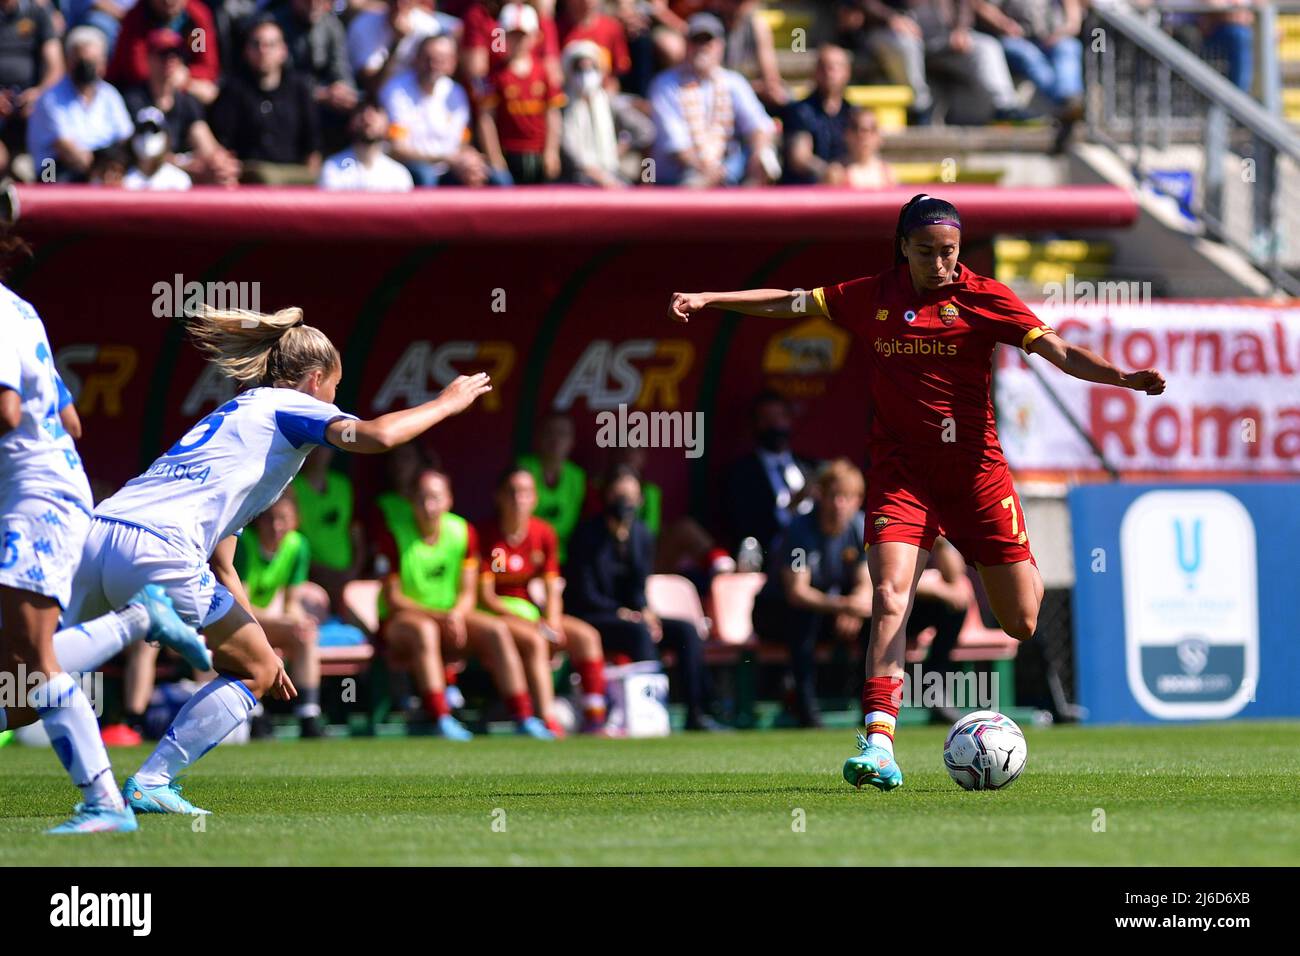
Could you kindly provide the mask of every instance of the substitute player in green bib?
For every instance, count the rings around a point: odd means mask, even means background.
[[[299,513],[299,530],[310,546],[310,578],[325,588],[335,609],[341,609],[341,595],[344,585],[360,576],[360,567],[366,550],[360,524],[355,518],[355,498],[352,482],[345,474],[330,467],[336,451],[330,445],[319,446],[310,454],[292,485]]]
[[[308,580],[312,551],[306,538],[298,529],[298,511],[292,491],[287,491],[253,522],[240,537],[235,551],[235,567],[245,587],[256,618],[272,646],[280,650],[291,665],[291,678],[300,692],[295,707],[303,737],[321,737],[319,624],[329,616],[329,599],[323,588]],[[266,722],[255,722],[254,729],[270,729]]]
[[[540,739],[553,739],[553,734],[534,713],[520,656],[510,632],[500,619],[476,610],[478,587],[478,542],[473,527],[452,511],[451,479],[439,471],[426,469],[417,477],[412,498],[404,509],[391,499],[383,507],[386,530],[379,547],[391,566],[379,598],[379,614],[391,663],[409,673],[438,735],[465,741],[472,735],[451,713],[447,700],[443,657],[457,659],[473,653],[492,676],[515,721],[518,733]]]
[[[560,564],[566,561],[568,540],[580,520],[586,495],[587,480],[585,471],[569,459],[575,442],[573,422],[563,414],[553,413],[542,420],[538,427],[535,441],[536,453],[519,456],[518,465],[533,476],[537,492],[536,516],[554,527],[558,540]]]

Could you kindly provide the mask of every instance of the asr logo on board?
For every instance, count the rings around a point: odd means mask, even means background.
[[[762,368],[772,387],[788,397],[808,397],[824,394],[829,380],[844,366],[852,341],[852,334],[823,317],[815,317],[773,335],[767,342],[762,359]]]
[[[122,344],[84,344],[67,345],[55,354],[55,365],[65,384],[76,399],[77,409],[82,416],[101,414],[111,418],[121,416],[123,409],[123,393],[133,377],[138,364],[138,353],[134,347]]]
[[[695,351],[691,341],[677,339],[633,339],[624,341],[596,340],[589,343],[570,370],[555,397],[554,406],[558,411],[568,411],[581,397],[593,411],[616,410],[621,405],[634,409],[674,410],[681,406],[680,385],[694,364]]]

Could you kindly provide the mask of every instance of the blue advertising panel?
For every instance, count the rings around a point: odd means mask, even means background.
[[[1300,482],[1214,485],[1113,484],[1076,487],[1069,494],[1076,576],[1073,618],[1078,699],[1092,723],[1176,721],[1300,716]]]

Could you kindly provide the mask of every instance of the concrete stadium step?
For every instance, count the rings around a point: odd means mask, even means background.
[[[1052,124],[1026,125],[1001,124],[978,127],[941,126],[913,126],[887,136],[882,144],[882,151],[891,162],[896,158],[933,159],[937,157],[957,157],[972,153],[1014,153],[1047,154],[1053,145],[1056,129]]]

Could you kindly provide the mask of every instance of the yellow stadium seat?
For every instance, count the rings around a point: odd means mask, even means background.
[[[901,131],[906,128],[906,110],[913,100],[913,92],[909,87],[886,85],[856,85],[846,88],[845,99],[853,106],[864,109],[870,109],[875,115],[881,130],[886,133]],[[792,84],[790,89],[793,100],[805,99],[812,91],[813,85],[808,82]]]

